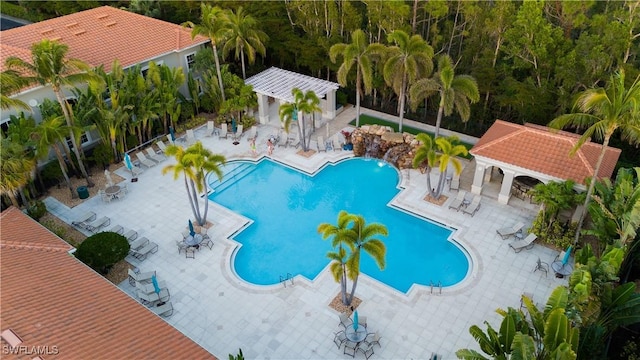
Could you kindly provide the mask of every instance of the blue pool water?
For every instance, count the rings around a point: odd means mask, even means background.
[[[247,282],[260,285],[278,284],[281,276],[301,274],[312,281],[329,263],[326,253],[332,250],[330,240],[323,240],[316,230],[319,224],[327,222],[335,225],[340,210],[363,215],[367,223],[378,222],[388,227],[389,237],[381,237],[387,247],[386,268],[381,272],[369,255],[362,253],[361,272],[366,274],[406,294],[413,283],[425,285],[441,283],[443,287],[453,285],[463,280],[469,271],[469,261],[461,249],[448,240],[452,230],[387,205],[398,192],[399,175],[396,169],[382,162],[362,159],[351,159],[327,166],[312,176],[265,159],[257,163],[238,161],[231,162],[224,166],[225,176],[221,184],[212,176],[209,183],[214,189],[210,199],[252,220],[251,224],[233,237],[242,245],[235,255],[232,265],[238,275]]]

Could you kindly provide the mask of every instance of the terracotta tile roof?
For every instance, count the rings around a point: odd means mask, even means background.
[[[48,353],[41,354],[44,359],[176,359],[180,358],[199,359],[215,359],[212,355],[102,277],[67,253],[71,247],[16,208],[10,208],[0,215],[0,325],[1,332],[11,328],[23,341],[22,345],[30,349],[35,346],[48,346]],[[23,351],[22,355],[3,353],[2,359],[32,359],[36,354],[27,355]]]
[[[571,179],[580,184],[585,184],[585,178],[593,176],[596,163],[601,150],[601,144],[586,142],[574,156],[569,156],[569,153],[577,142],[579,135],[563,131],[553,131],[547,127],[531,124],[521,125],[497,120],[469,152],[475,156],[485,157],[545,174],[562,179]],[[599,174],[600,178],[611,177],[620,154],[620,149],[609,147],[606,152]]]
[[[55,39],[69,46],[68,57],[81,59],[93,66],[103,65],[108,72],[114,59],[118,59],[123,67],[134,65],[173,51],[185,49],[198,44],[206,43],[210,39],[198,35],[192,41],[189,29],[185,29],[178,25],[107,6],[96,8],[0,32],[2,46],[0,70],[4,70],[5,59],[9,56],[17,56],[30,61],[30,46],[44,39]],[[10,47],[23,50],[21,52],[9,51]]]

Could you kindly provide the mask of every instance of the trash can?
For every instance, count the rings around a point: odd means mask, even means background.
[[[79,186],[81,187],[77,187],[77,192],[80,199],[87,199],[89,196],[89,192],[87,187],[85,186]]]

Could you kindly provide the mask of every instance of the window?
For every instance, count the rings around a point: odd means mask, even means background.
[[[198,94],[201,95],[202,95],[204,91],[203,90],[203,84],[202,79],[198,77],[198,78],[193,79],[196,81],[198,88]]]
[[[188,70],[192,71],[194,69],[192,69],[195,63],[195,53],[192,53],[185,56],[186,61]]]
[[[149,67],[149,65],[147,64],[141,68],[141,72],[142,76],[146,79],[148,73]],[[164,61],[160,60],[162,61],[157,61],[154,63],[158,66],[159,66],[163,65]]]
[[[81,146],[82,145],[89,142],[89,137],[87,133],[86,132],[82,134],[80,138],[81,142]],[[73,145],[70,137],[66,137],[66,140],[68,145],[70,149],[73,149]]]

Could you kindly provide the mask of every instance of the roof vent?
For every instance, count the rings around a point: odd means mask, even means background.
[[[5,329],[1,334],[2,339],[6,341],[12,349],[13,348],[17,346],[23,342],[23,340],[11,329]]]
[[[55,30],[52,28],[49,28],[41,30],[41,35],[45,35],[46,34],[51,33]]]
[[[102,15],[98,15],[97,18],[98,19],[104,19],[108,17],[110,15],[106,14],[100,14]]]
[[[70,28],[78,25],[78,23],[77,22],[73,22],[65,25],[66,28]]]
[[[117,23],[116,21],[112,21],[105,24],[108,28],[109,27],[116,25]]]
[[[79,30],[75,32],[74,31],[74,35],[78,36],[85,33],[87,31],[83,29],[81,29]]]

